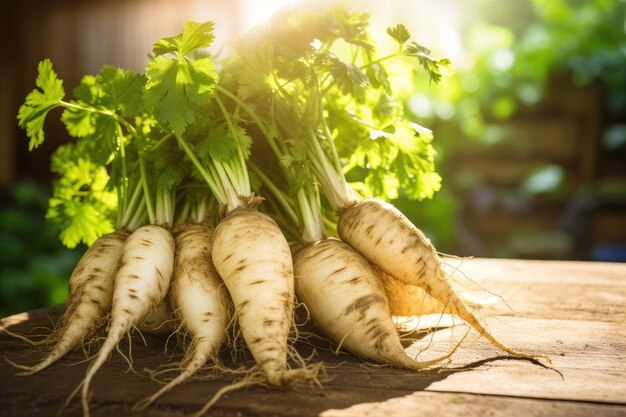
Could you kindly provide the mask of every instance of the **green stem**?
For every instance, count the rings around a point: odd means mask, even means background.
[[[311,146],[308,147],[309,151],[309,160],[317,178],[322,184],[325,193],[334,209],[339,209],[344,207],[354,200],[354,194],[346,181],[342,171],[338,172],[334,169],[328,160],[319,142],[315,136],[314,132],[309,131],[309,142]]]
[[[310,101],[314,102],[316,116],[318,117],[322,127],[323,135],[325,137],[331,152],[332,158],[336,172],[343,174],[343,168],[335,146],[333,141],[332,134],[325,117],[324,116],[324,108],[322,98],[323,94],[320,90],[320,85],[316,76],[314,80],[315,85],[314,94]]]
[[[297,224],[299,220],[297,215],[295,211],[285,195],[253,162],[248,164],[252,170],[259,178],[264,186],[268,188],[268,189],[280,204],[282,208],[293,222]]]
[[[148,152],[152,152],[159,148],[164,142],[173,136],[173,132],[169,132],[160,139],[152,146],[146,151]]]
[[[154,209],[151,198],[150,189],[148,182],[145,164],[143,157],[139,155],[139,160],[141,176],[141,181],[143,186],[144,192],[144,198],[149,220],[150,224],[156,224],[156,219]]]
[[[400,52],[393,53],[371,61],[359,67],[358,69],[361,70],[365,69],[375,64],[382,62],[386,60],[395,58],[402,55],[401,51],[398,51]]]
[[[176,219],[174,223],[174,224],[179,225],[177,224],[182,224],[188,221],[189,218],[194,216],[191,214],[191,202],[189,199],[185,198],[182,204],[182,207],[179,206],[179,209],[177,210]]]
[[[107,110],[97,109],[93,107],[89,107],[69,102],[63,100],[59,100],[59,104],[66,108],[84,111],[86,112],[100,114],[110,117],[116,120],[119,124],[123,124],[128,130],[131,134],[135,134],[136,132],[135,128],[123,118],[113,111]]]
[[[117,203],[116,224],[118,229],[122,227],[122,225],[126,223],[123,218],[124,209],[123,208],[123,203],[122,192],[120,188],[119,187],[115,187],[116,189],[117,199]]]
[[[142,199],[139,203],[139,206],[130,220],[127,225],[128,230],[133,231],[140,227],[140,226],[144,224],[144,220],[146,215],[146,209],[145,200]]]
[[[142,183],[141,181],[136,184],[127,207],[127,211],[123,212],[123,216],[121,221],[118,225],[118,227],[127,227],[128,223],[129,223],[132,216],[137,209],[137,205],[139,201],[139,198],[141,194],[142,187]]]
[[[115,112],[108,110],[104,110],[98,109],[91,107],[87,107],[73,103],[68,102],[60,99],[59,103],[64,107],[72,109],[79,110],[87,112],[100,114],[104,115],[118,119],[119,117]]]
[[[119,138],[120,158],[120,162],[122,170],[122,175],[121,184],[123,204],[122,205],[124,212],[128,209],[128,175],[127,170],[126,159],[125,142],[126,142],[124,134],[119,123],[115,123],[116,129]]]
[[[351,58],[351,64],[355,66],[356,60],[358,57],[358,53],[359,49],[354,47],[354,45],[350,44],[350,49],[352,57]]]
[[[282,154],[288,154],[289,152],[288,147],[285,143],[281,136],[280,131],[276,126],[276,121],[277,119],[275,115],[275,105],[277,100],[273,98],[270,110],[272,123],[274,124],[276,134],[279,140],[277,141],[276,146]],[[276,154],[277,158],[281,158],[281,154]],[[285,168],[283,171],[287,170]]]
[[[173,223],[173,217],[172,200],[174,196],[170,190],[157,189],[156,194],[156,218],[157,224],[167,227],[171,226]]]
[[[217,199],[221,204],[226,204],[228,201],[226,193],[223,186],[217,180],[218,177],[213,175],[201,164],[191,149],[189,145],[180,135],[176,135],[177,140],[195,167],[199,172]]]
[[[206,220],[207,212],[207,201],[206,199],[202,199],[197,203],[196,207],[196,211],[194,220],[199,223],[203,222]]]
[[[155,201],[156,208],[155,209],[155,214],[156,224],[160,225],[164,225],[165,221],[164,220],[164,209],[163,204],[162,191],[161,190],[157,188],[156,192]]]
[[[175,198],[176,194],[175,190],[169,190],[165,193],[166,195],[166,216],[167,224],[171,226],[172,225],[173,225],[175,210]]]
[[[264,123],[263,124],[256,114],[246,103],[241,100],[236,96],[229,91],[218,85],[217,84],[216,90],[222,93],[230,98],[248,114],[253,121],[258,127],[261,132],[268,142],[270,146],[279,159],[282,155],[282,153],[275,141],[273,135],[271,135]]]
[[[329,146],[331,150],[331,154],[334,162],[335,168],[338,173],[343,173],[343,169],[338,153],[334,144],[333,138],[323,113],[323,104],[320,96],[317,97],[317,109],[319,118],[322,125],[323,131],[326,138]]]
[[[233,180],[233,184],[236,188],[237,193],[242,196],[248,196],[251,194],[249,176],[246,167],[246,163],[240,144],[237,148],[237,155],[239,166],[235,165],[238,169],[233,172],[234,176]],[[223,115],[228,127],[230,133],[234,140],[238,141],[237,136],[233,122],[226,109],[222,101],[217,94],[214,97]]]
[[[297,191],[297,199],[302,219],[302,226],[303,230],[302,235],[302,240],[306,242],[313,242],[321,240],[325,237],[323,225],[321,222],[321,217],[319,214],[319,206],[311,203],[307,195],[306,189],[303,187]]]
[[[221,184],[225,192],[226,196],[227,211],[233,210],[241,205],[241,201],[239,197],[238,193],[235,187],[231,181],[231,177],[227,174],[227,166],[230,171],[230,167],[227,165],[219,161],[213,160],[213,167],[217,178],[219,178]]]

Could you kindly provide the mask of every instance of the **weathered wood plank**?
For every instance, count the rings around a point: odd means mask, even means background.
[[[591,321],[626,322],[626,265],[622,264],[552,261],[538,261],[483,259],[448,259],[449,271],[458,268],[466,276],[487,290],[503,297],[507,302],[487,307],[484,314],[491,315]]]
[[[605,404],[596,404],[562,401],[552,401],[548,403],[540,400],[504,397],[446,393],[434,393],[418,392],[409,395],[390,399],[379,403],[368,403],[358,404],[342,410],[332,409],[322,412],[321,417],[385,417],[394,416],[413,417],[436,416],[459,416],[522,417],[552,417],[593,416],[616,417],[626,415],[624,408]]]
[[[370,366],[349,355],[336,356],[328,351],[319,351],[319,360],[326,362],[328,378],[323,381],[324,389],[303,388],[280,390],[256,387],[228,395],[218,402],[210,415],[229,417],[240,416],[296,416],[393,415],[398,413],[468,415],[540,415],[605,416],[626,415],[626,358],[626,327],[623,323],[626,265],[493,260],[465,260],[462,269],[479,283],[504,295],[509,294],[508,300],[515,313],[498,306],[486,312],[505,312],[487,320],[490,330],[511,347],[530,352],[547,354],[563,378],[553,371],[525,361],[509,359],[484,340],[471,336],[452,358],[449,370],[430,370],[414,373],[387,367]],[[233,381],[233,377],[204,381],[194,380],[168,393],[153,406],[141,413],[130,414],[130,405],[155,391],[160,385],[149,380],[143,370],[168,362],[163,354],[164,340],[149,336],[147,349],[136,337],[133,349],[134,366],[139,373],[126,372],[128,365],[119,355],[114,354],[93,381],[92,415],[96,417],[133,415],[153,417],[185,415],[197,410],[221,387]],[[52,416],[85,375],[86,363],[69,366],[84,359],[82,352],[73,352],[46,371],[32,377],[14,377],[15,370],[4,361],[0,361],[0,408],[2,416]],[[27,316],[16,316],[3,320],[2,324],[17,332],[27,332],[37,326],[49,326],[51,322],[44,313],[49,312],[53,321],[61,313],[60,309],[34,311]],[[0,334],[0,355],[21,363],[34,363],[43,353],[27,353],[22,343]],[[429,356],[450,348],[449,331],[435,332]],[[430,342],[428,336],[408,347],[408,352],[414,354]],[[80,415],[80,405],[75,400],[69,407],[67,416]],[[465,328],[460,326],[451,331],[458,339]]]
[[[499,355],[498,351],[483,339],[473,341],[463,346],[452,362],[452,366],[469,368],[469,372],[457,372],[429,386],[426,390],[463,392],[549,399],[563,399],[621,404],[626,404],[626,357],[626,328],[623,324],[559,320],[515,318],[488,319],[490,330],[506,343],[515,348],[528,352],[545,354],[551,358],[553,368],[562,374],[562,378],[557,372],[534,365],[526,361],[514,360],[502,356],[495,360]]]
[[[550,281],[555,283],[570,284],[575,283],[586,285],[604,284],[626,286],[626,264],[618,263],[568,261],[552,261],[470,258],[463,259],[446,257],[444,261],[452,267],[458,267],[471,278],[480,282],[487,280],[502,280],[512,283],[533,283],[545,281]]]

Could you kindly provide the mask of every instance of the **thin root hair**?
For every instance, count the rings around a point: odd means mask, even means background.
[[[420,349],[416,355],[414,356],[414,360],[418,360],[419,355],[421,354],[432,347],[434,343],[435,333],[437,332],[432,332],[431,336],[428,341],[428,343],[425,348]],[[442,314],[439,315],[439,318],[435,328],[439,328],[443,317],[444,316],[450,302],[450,300],[448,300],[444,306],[444,310],[443,310]]]
[[[344,341],[349,335],[352,331],[354,329],[352,329],[346,333],[342,338],[338,344],[334,352],[336,355],[339,355],[339,352]]]
[[[169,358],[173,357],[175,353],[174,354],[175,349],[179,344],[183,344],[184,348],[184,342],[186,339],[186,333],[184,329],[184,323],[181,321],[175,331],[168,335],[164,348],[164,355]],[[173,336],[176,336],[176,344],[171,351],[172,353],[168,355],[167,351],[168,351],[169,344],[170,340]]]
[[[174,365],[167,368],[156,371],[148,368],[144,368],[143,371],[147,374],[149,379],[152,381],[163,385],[169,382],[173,378],[167,379],[160,379],[156,377],[159,375],[172,372],[176,372],[176,371],[180,372],[181,370],[180,366]]]
[[[470,282],[478,289],[482,291],[499,299],[510,311],[515,312],[515,310],[509,305],[504,297],[496,293],[491,291],[484,287],[476,281],[469,277],[466,273],[461,270],[462,262],[455,266],[447,262],[442,260],[441,263],[453,269],[451,273],[446,272],[446,275],[450,277],[452,282],[456,282],[459,278],[455,278],[455,273],[460,273],[466,280]],[[466,258],[459,258],[463,260],[466,259],[471,259],[472,257]]]
[[[251,373],[239,381],[226,386],[219,389],[213,396],[198,412],[194,413],[192,417],[200,417],[204,415],[214,404],[218,402],[221,397],[230,392],[236,391],[252,385],[259,385],[263,384],[264,380],[264,376],[259,378],[258,373]]]
[[[56,330],[51,333],[47,335],[35,335],[32,337],[43,337],[43,340],[33,340],[25,335],[12,332],[4,327],[0,326],[0,333],[4,333],[11,337],[15,338],[24,342],[34,347],[46,344],[53,344],[60,335]]]
[[[142,331],[135,325],[134,326],[133,324],[132,329],[134,333],[135,331],[139,334],[142,340],[145,347],[147,347],[147,342],[144,336]]]

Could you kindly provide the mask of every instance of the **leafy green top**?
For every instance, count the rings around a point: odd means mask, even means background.
[[[409,31],[401,24],[386,31],[398,44],[397,52],[377,58],[375,43],[368,29],[369,15],[336,8],[322,15],[285,10],[265,28],[260,28],[240,40],[236,55],[227,61],[219,78],[212,60],[201,50],[212,44],[214,23],[187,21],[181,34],[155,41],[145,75],[106,65],[98,74],[85,76],[66,101],[62,82],[47,59],[39,64],[36,86],[19,110],[18,121],[29,137],[31,150],[43,143],[45,117],[56,107],[64,108],[61,118],[74,142],[60,148],[53,157],[52,169],[58,176],[47,217],[61,228],[61,240],[70,247],[82,242],[89,244],[99,236],[116,228],[135,228],[146,222],[171,225],[178,219],[184,221],[189,212],[197,219],[207,208],[207,199],[197,196],[209,187],[218,203],[231,210],[248,201],[256,179],[276,178],[271,169],[281,169],[291,189],[284,195],[274,186],[278,199],[290,197],[298,204],[307,237],[314,239],[323,234],[317,180],[335,209],[356,196],[344,177],[344,171],[361,194],[393,199],[402,191],[413,199],[430,198],[440,185],[440,178],[435,172],[431,132],[404,118],[401,103],[407,96],[407,71],[413,71],[416,63],[424,69],[431,81],[438,82],[448,70],[449,60],[433,58],[430,50],[410,40]],[[265,163],[250,177],[246,163],[260,134],[274,151],[278,164]],[[292,220],[298,216],[290,206],[287,216]]]
[[[56,107],[60,106],[60,101],[64,98],[65,94],[63,87],[63,83],[57,76],[52,67],[52,63],[48,58],[39,63],[38,68],[38,74],[36,80],[36,88],[27,95],[25,102],[19,109],[18,116],[19,126],[26,130],[27,135],[30,139],[29,146],[30,151],[42,144],[44,140],[44,121],[49,111]]]
[[[273,147],[284,169],[308,164],[316,174],[332,205],[343,205],[351,192],[343,184],[344,171],[361,194],[393,199],[398,197],[400,190],[412,199],[431,198],[440,187],[441,178],[435,171],[431,132],[404,118],[402,102],[407,97],[412,86],[406,87],[406,80],[411,78],[415,60],[433,82],[438,83],[451,69],[449,60],[433,58],[430,50],[410,40],[410,33],[404,25],[397,25],[386,30],[399,46],[395,53],[377,58],[374,40],[368,31],[368,14],[351,14],[339,7],[325,14],[307,14],[297,11],[283,12],[264,29],[258,29],[240,41],[236,56],[225,69],[225,77],[271,129],[279,143]],[[290,182],[297,187],[307,182],[293,178]]]
[[[177,134],[182,135],[188,126],[197,120],[197,108],[207,106],[218,78],[217,73],[211,59],[207,57],[193,60],[189,58],[190,54],[200,48],[208,47],[214,38],[212,31],[214,26],[212,22],[199,23],[187,21],[183,32],[179,36],[164,38],[156,42],[153,47],[154,56],[146,68],[147,74],[147,82],[144,94],[144,100],[149,109],[153,112],[157,120],[172,130]]]

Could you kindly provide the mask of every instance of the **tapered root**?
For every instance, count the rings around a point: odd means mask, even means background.
[[[50,338],[53,337],[54,333],[50,335],[46,336],[41,340],[34,340],[24,335],[12,332],[7,329],[3,327],[0,327],[0,333],[4,333],[11,337],[22,341],[32,346],[39,346],[45,344],[50,344]]]
[[[104,363],[126,333],[126,330],[121,326],[114,330],[116,331],[112,334],[110,333],[101,348],[94,362],[90,366],[85,377],[82,382],[81,395],[81,403],[83,411],[83,417],[90,417],[89,406],[89,388],[92,378]]]
[[[268,216],[251,209],[242,207],[230,212],[215,230],[212,252],[212,259],[232,298],[238,322],[244,339],[257,364],[266,374],[268,383],[275,386],[293,383],[294,379],[311,375],[306,371],[296,372],[288,371],[288,337],[293,318],[294,283],[293,266],[289,245],[276,223]],[[235,245],[233,238],[238,239]]]
[[[347,242],[371,262],[390,275],[407,284],[418,286],[444,304],[450,312],[463,320],[498,348],[514,356],[531,359],[546,358],[542,355],[529,354],[512,349],[496,339],[484,326],[463,301],[450,282],[450,278],[444,273],[438,254],[428,238],[399,211],[391,205],[376,199],[367,199],[351,204],[342,211],[337,227],[341,239]]]
[[[194,355],[182,372],[160,389],[154,394],[136,403],[132,408],[133,411],[139,411],[144,409],[154,402],[158,398],[175,387],[188,379],[204,365],[209,360],[209,356],[202,350],[197,349]]]

